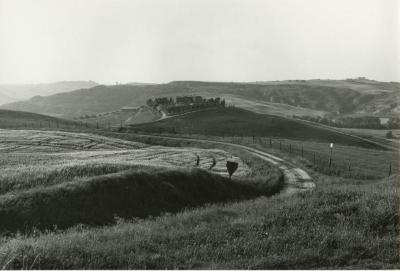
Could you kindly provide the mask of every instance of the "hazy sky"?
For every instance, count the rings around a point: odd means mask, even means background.
[[[324,78],[346,78],[362,76],[383,81],[400,81],[400,1],[391,0],[195,0],[25,0],[0,0],[0,83],[33,83],[66,80],[93,80],[101,83],[124,82],[163,82],[178,80],[243,81]]]

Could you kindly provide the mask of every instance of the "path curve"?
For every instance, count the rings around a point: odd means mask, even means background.
[[[220,141],[215,140],[199,139],[187,138],[183,137],[179,137],[156,135],[140,134],[136,134],[137,136],[158,138],[165,139],[179,140],[184,140],[193,142],[221,144],[235,147],[243,149],[271,164],[278,167],[282,172],[284,176],[285,180],[285,187],[281,193],[288,194],[304,191],[310,190],[315,188],[315,184],[312,179],[307,172],[290,162],[276,156],[260,150],[254,148],[239,144]]]

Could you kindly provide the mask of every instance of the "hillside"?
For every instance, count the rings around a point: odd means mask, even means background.
[[[0,105],[20,100],[24,100],[36,96],[46,96],[51,95],[62,92],[66,92],[74,90],[95,87],[97,83],[90,81],[62,81],[64,82],[59,82],[43,84],[0,84]]]
[[[147,106],[140,106],[138,107],[126,107],[110,112],[104,112],[93,115],[87,116],[82,116],[78,119],[84,122],[91,123],[97,126],[98,125],[101,127],[106,127],[120,125],[127,125],[144,123],[153,121],[157,120],[161,118],[161,113],[154,109]]]
[[[34,97],[27,101],[13,103],[1,106],[1,108],[26,111],[47,114],[57,114],[70,118],[85,115],[89,115],[118,110],[126,106],[144,106],[146,99],[164,96],[200,95],[206,97],[214,97],[218,96],[226,99],[236,106],[249,109],[256,107],[259,113],[283,115],[343,115],[353,114],[380,116],[397,116],[400,111],[400,90],[399,83],[389,82],[380,82],[364,79],[348,79],[346,80],[303,80],[271,82],[241,83],[212,82],[179,81],[166,84],[150,85],[135,85],[97,86],[90,89],[82,89],[66,93],[61,93],[45,97]]]
[[[80,125],[77,122],[69,120],[58,118],[53,117],[45,115],[28,112],[8,110],[0,109],[0,128],[51,128],[58,127],[56,128],[69,127],[74,127]]]
[[[369,148],[380,148],[380,147],[353,137],[338,133],[334,131],[320,127],[313,126],[303,122],[271,115],[259,114],[246,110],[238,108],[217,108],[204,111],[200,111],[170,118],[151,123],[132,125],[129,129],[133,131],[138,131],[150,133],[171,133],[194,134],[200,134],[220,136],[243,136],[272,137],[294,139],[323,142],[333,142],[345,145],[361,146]]]

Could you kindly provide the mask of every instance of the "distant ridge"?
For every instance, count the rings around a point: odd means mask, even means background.
[[[0,84],[0,105],[16,101],[29,99],[35,96],[46,96],[64,92],[72,91],[78,89],[89,88],[99,85],[93,81],[61,81],[59,82],[48,83],[32,84]]]
[[[36,97],[26,101],[15,102],[1,106],[1,108],[61,116],[71,118],[118,110],[123,107],[140,106],[145,104],[147,99],[158,97],[172,97],[188,95],[194,96],[199,95],[205,97],[221,97],[226,99],[230,104],[260,113],[290,116],[342,116],[351,115],[388,117],[393,116],[398,116],[400,112],[400,84],[395,82],[381,82],[364,78],[336,80],[323,79],[241,83],[237,82],[174,81],[164,84],[142,84],[138,83],[115,85],[97,85],[91,88],[83,88],[76,90],[43,97]]]

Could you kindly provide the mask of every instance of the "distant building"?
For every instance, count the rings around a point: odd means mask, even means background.
[[[390,118],[379,118],[380,124],[380,125],[384,125],[384,126],[388,125]]]

